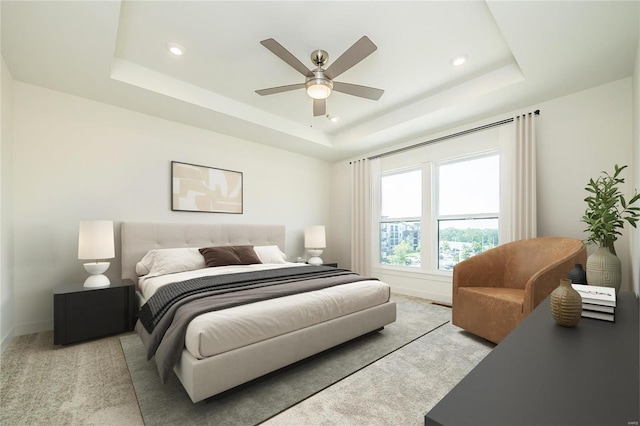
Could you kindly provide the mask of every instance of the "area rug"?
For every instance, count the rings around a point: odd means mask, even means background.
[[[265,422],[260,426],[317,426],[328,425],[351,426],[387,426],[391,425],[414,426],[424,426],[424,416],[480,362],[489,354],[495,345],[448,323],[425,335],[365,368],[355,373]]]
[[[160,382],[154,361],[146,361],[144,347],[137,335],[124,336],[120,339],[145,424],[149,426],[174,424],[189,425],[256,425],[270,418],[366,367],[449,322],[451,313],[449,308],[406,297],[398,296],[395,300],[397,304],[397,321],[379,332],[368,335],[268,376],[232,391],[206,401],[193,404],[174,374],[165,386]]]

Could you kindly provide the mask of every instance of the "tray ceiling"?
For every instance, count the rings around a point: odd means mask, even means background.
[[[639,2],[461,2],[429,1],[389,2],[379,1],[330,2],[114,1],[48,2],[2,1],[2,55],[15,79],[233,136],[329,160],[345,158],[425,135],[460,124],[509,111],[632,75],[640,18]],[[304,77],[258,43],[263,39],[274,38],[311,69],[310,52],[321,48],[329,53],[329,64],[364,34],[370,38],[379,49],[335,80],[380,88],[386,91],[378,102],[334,92],[327,100],[327,117],[313,117],[311,100],[302,89],[268,96],[257,96],[256,89],[304,82]],[[166,49],[169,41],[181,44],[186,52],[178,58]],[[461,53],[469,56],[466,65],[453,67],[450,60]]]

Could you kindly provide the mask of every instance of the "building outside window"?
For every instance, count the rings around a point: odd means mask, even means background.
[[[420,241],[420,230],[422,210],[422,171],[418,169],[392,173],[381,176],[381,187],[380,250],[380,263],[384,265],[406,266],[419,268],[421,264]]]

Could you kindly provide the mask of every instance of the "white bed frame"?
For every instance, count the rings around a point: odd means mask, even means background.
[[[396,318],[396,306],[392,300],[384,304],[308,327],[211,357],[199,360],[184,350],[174,370],[192,401],[197,402],[279,369],[394,322]],[[151,249],[183,247],[199,247],[248,244],[257,246],[264,245],[278,245],[284,253],[285,246],[285,227],[281,225],[198,224],[124,222],[121,228],[122,260],[122,278],[137,281],[135,265]]]

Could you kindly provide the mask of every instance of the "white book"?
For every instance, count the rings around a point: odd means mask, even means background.
[[[609,313],[599,312],[593,311],[583,310],[581,316],[585,318],[590,318],[602,320],[606,321],[615,322],[615,316],[613,313]]]
[[[602,312],[607,313],[611,313],[611,314],[615,313],[615,307],[611,306],[607,306],[588,303],[583,303],[582,305],[582,309],[585,310]]]
[[[589,285],[573,284],[571,286],[581,295],[583,303],[616,307],[616,298],[615,289],[611,287],[606,287]]]

